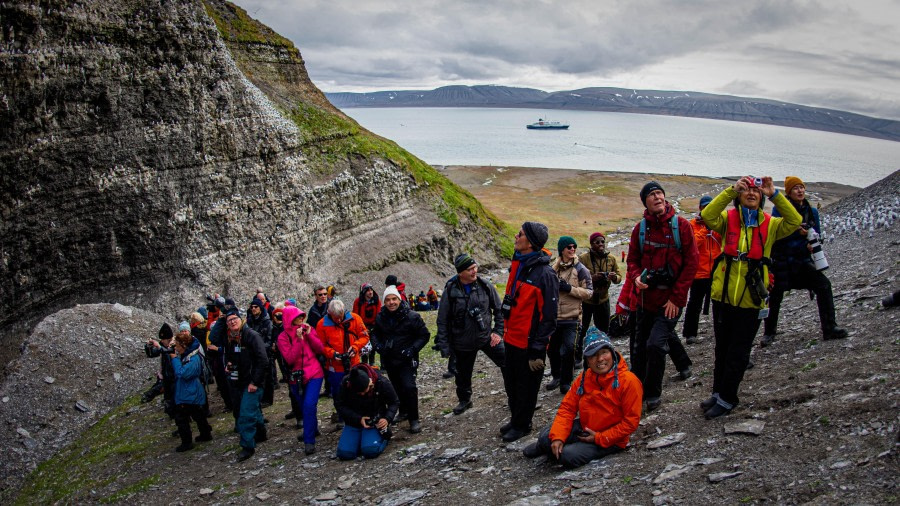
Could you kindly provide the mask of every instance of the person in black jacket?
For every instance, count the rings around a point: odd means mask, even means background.
[[[236,460],[242,461],[251,457],[255,452],[256,443],[267,440],[267,433],[260,406],[268,360],[262,338],[241,320],[238,310],[233,308],[226,313],[227,339],[225,350],[226,372],[228,373],[233,406],[242,449]]]
[[[268,359],[261,402],[262,407],[267,407],[272,405],[274,398],[274,390],[277,386],[274,375],[275,371],[274,352],[272,345],[274,340],[277,336],[272,334],[273,324],[269,314],[266,312],[264,299],[260,299],[258,294],[252,301],[249,307],[246,320],[246,324],[260,335],[266,350]]]
[[[399,405],[399,399],[390,381],[382,376],[377,370],[365,363],[361,363],[352,368],[342,381],[342,385],[335,401],[336,408],[342,419],[347,421],[338,442],[336,456],[342,460],[353,460],[360,454],[367,458],[375,458],[383,452],[391,436],[388,422],[396,416]]]
[[[220,316],[210,327],[208,336],[207,357],[214,376],[217,389],[223,401],[226,412],[232,412],[234,408],[231,401],[232,397],[229,387],[228,376],[225,371],[224,351],[226,330],[225,300],[222,296],[215,298],[215,303],[220,312]]]
[[[503,328],[503,319],[500,313],[500,299],[494,286],[478,276],[478,265],[468,253],[462,253],[455,258],[454,264],[458,274],[448,280],[443,290],[443,301],[438,307],[436,345],[444,358],[453,353],[456,358],[456,391],[459,403],[453,410],[454,415],[461,414],[472,406],[472,374],[479,349],[503,371],[505,363],[505,350],[502,342]]]
[[[160,357],[160,369],[157,383],[149,390],[143,394],[143,402],[148,402],[161,392],[164,396],[164,411],[171,419],[175,419],[175,375],[170,356],[173,344],[174,331],[167,323],[163,323],[158,332],[159,341],[150,338],[145,345],[145,354],[151,358]]]
[[[420,315],[410,309],[407,303],[401,300],[400,294],[396,287],[392,285],[385,289],[383,298],[384,304],[376,319],[373,332],[370,337],[374,348],[381,356],[383,366],[396,389],[400,399],[400,411],[408,417],[410,424],[410,432],[417,433],[421,431],[418,407],[418,390],[416,384],[416,374],[420,350],[427,344],[430,334]]]

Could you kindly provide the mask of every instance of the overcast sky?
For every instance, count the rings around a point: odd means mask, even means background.
[[[900,0],[842,0],[800,1],[778,0],[530,0],[502,1],[478,0],[236,0],[249,13],[294,42],[300,50],[311,78],[323,92],[429,89],[450,84],[496,84],[556,91],[595,86],[709,92],[768,98],[900,120]]]

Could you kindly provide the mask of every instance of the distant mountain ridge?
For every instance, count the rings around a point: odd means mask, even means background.
[[[488,85],[469,86],[456,85],[427,90],[382,91],[367,93],[326,93],[326,97],[338,108],[375,107],[496,107],[621,112],[691,117],[757,123],[818,130],[896,141],[900,141],[900,121],[878,118],[837,110],[806,106],[773,100],[683,91],[640,90],[620,88],[596,87],[567,91],[549,92],[535,89]]]

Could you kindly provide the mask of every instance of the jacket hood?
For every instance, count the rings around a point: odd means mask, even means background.
[[[600,375],[595,374],[591,369],[587,367],[587,359],[585,358],[584,372],[581,377],[578,394],[583,396],[584,392],[584,385],[586,381],[600,385],[601,389],[610,386],[615,389],[619,387],[619,375],[628,370],[628,366],[622,355],[617,351],[613,350],[613,353],[617,360],[617,365],[611,368],[607,373]]]
[[[358,297],[360,302],[363,303],[367,302],[367,299],[365,297],[365,293],[368,289],[372,289],[373,293],[373,297],[372,301],[373,303],[378,301],[379,297],[377,292],[372,285],[368,283],[361,284],[361,286]]]
[[[293,337],[294,337],[298,328],[293,325],[293,321],[302,314],[306,313],[295,306],[286,306],[282,313],[282,320],[285,333],[286,332]]]

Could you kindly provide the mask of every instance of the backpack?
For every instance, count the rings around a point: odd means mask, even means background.
[[[205,389],[208,388],[208,385],[213,382],[213,374],[204,353],[202,347],[200,347],[185,358],[189,360],[193,355],[199,354],[200,358],[200,373],[199,378],[201,383]]]
[[[672,216],[670,224],[676,249],[681,250],[682,245],[679,231],[678,214],[677,213]],[[639,233],[639,242],[640,250],[643,251],[646,232],[646,217],[641,219]],[[668,245],[659,246],[654,243],[654,247],[668,247]]]

